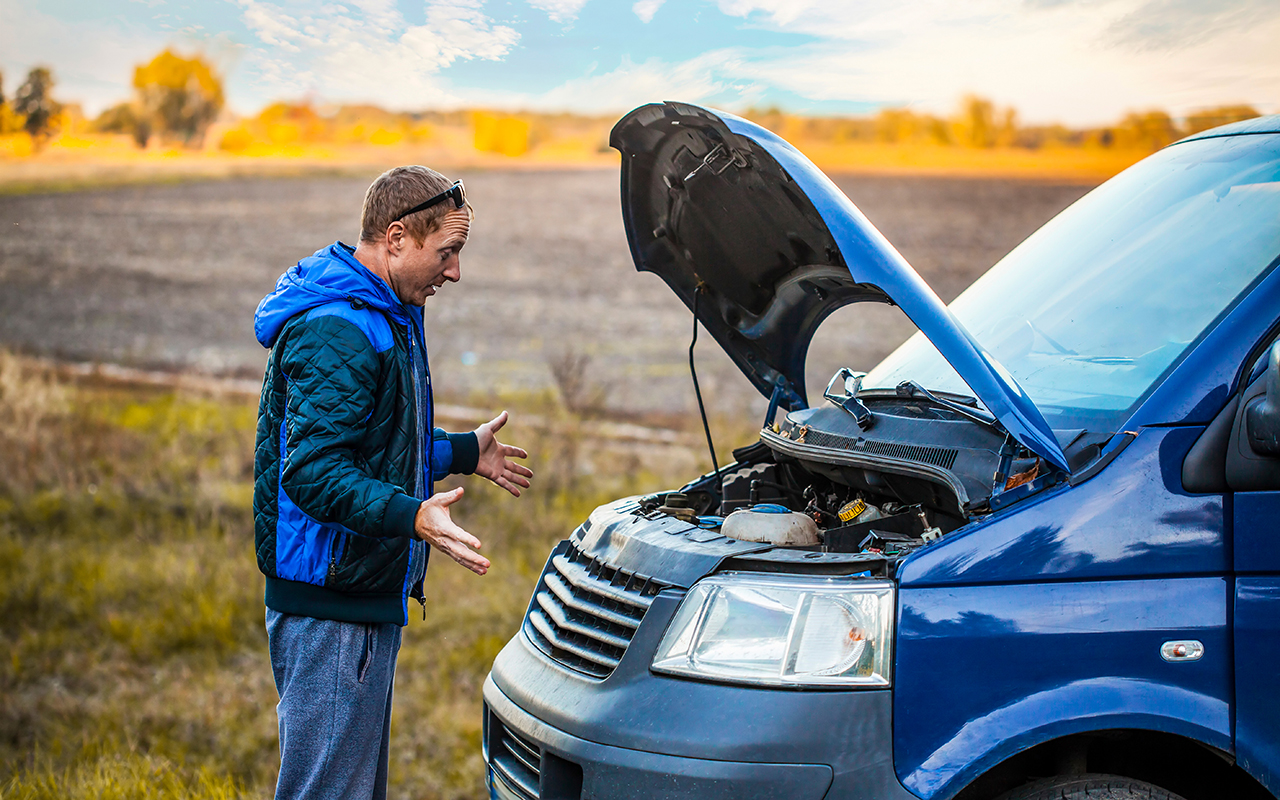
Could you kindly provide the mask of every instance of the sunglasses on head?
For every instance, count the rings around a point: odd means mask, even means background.
[[[402,220],[409,215],[428,209],[449,199],[453,200],[455,208],[460,209],[464,208],[466,204],[465,189],[461,180],[458,180],[447,190],[401,213],[394,218],[393,222]]]

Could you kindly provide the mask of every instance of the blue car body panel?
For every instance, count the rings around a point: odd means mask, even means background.
[[[1280,663],[1280,616],[1276,612],[1280,607],[1280,575],[1240,577],[1236,579],[1234,606],[1235,654],[1237,683],[1235,700],[1237,711],[1235,735],[1237,763],[1256,778],[1274,794],[1280,792],[1280,694],[1275,689],[1276,665]]]
[[[1145,428],[1098,476],[952,534],[943,547],[924,548],[902,566],[895,699],[895,762],[902,782],[921,798],[948,797],[986,769],[1028,747],[1074,732],[1112,728],[1142,728],[1180,734],[1231,752],[1232,649],[1228,621],[1230,554],[1222,495],[1192,495],[1181,489],[1181,462],[1203,428]],[[1159,655],[1161,643],[1179,638],[1203,641],[1207,656],[1192,664],[1166,664]],[[924,679],[942,668],[947,680]]]
[[[1276,691],[1277,666],[1280,662],[1280,533],[1277,519],[1280,514],[1280,491],[1237,492],[1232,499],[1232,510],[1235,580],[1234,613],[1236,680],[1236,754],[1239,765],[1255,777],[1274,794],[1280,794],[1280,692]]]
[[[1280,506],[1280,491],[1266,492],[1241,492],[1232,497],[1233,543],[1234,571],[1239,575],[1257,575],[1280,574],[1280,537],[1275,512]]]
[[[906,589],[901,592],[895,694],[895,761],[902,784],[921,798],[949,797],[992,766],[1026,748],[1071,733],[1119,728],[1143,728],[1185,735],[1228,752],[1231,747],[1231,648],[1226,625],[1227,579],[1193,578],[1014,584]],[[1199,639],[1207,652],[1200,661],[1184,664],[1166,663],[1159,654],[1162,642],[1172,639]]]
[[[1097,476],[1077,486],[1064,485],[950,534],[943,545],[925,548],[910,556],[899,570],[901,587],[1081,580],[1105,580],[1162,575],[1225,575],[1231,567],[1225,533],[1222,495],[1192,495],[1181,490],[1181,462],[1202,428],[1142,428],[1137,437]]]

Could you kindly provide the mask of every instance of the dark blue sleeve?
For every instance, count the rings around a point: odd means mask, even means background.
[[[456,433],[448,433],[442,429],[436,427],[433,431],[432,466],[432,480],[439,480],[450,474],[473,474],[478,463],[479,451],[477,438],[474,432]]]

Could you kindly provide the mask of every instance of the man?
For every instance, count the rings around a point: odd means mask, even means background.
[[[533,472],[509,459],[528,457],[522,449],[500,443],[494,436],[507,420],[506,412],[470,433],[454,434],[433,428],[431,380],[425,351],[422,304],[444,284],[460,279],[459,254],[467,240],[472,216],[462,186],[423,166],[393,168],[374,181],[365,196],[358,247],[336,242],[289,269],[257,309],[254,332],[270,353],[260,403],[255,460],[254,514],[258,565],[267,577],[265,599],[271,661],[277,687],[281,756],[277,798],[385,798],[393,675],[410,596],[424,605],[422,585],[430,545],[482,576],[491,563],[477,552],[481,542],[451,521],[449,509],[464,490],[433,494],[433,481],[451,474],[481,474],[518,498]]]

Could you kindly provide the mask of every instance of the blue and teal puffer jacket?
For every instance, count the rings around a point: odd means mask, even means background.
[[[431,384],[424,342],[422,308],[403,305],[387,285],[355,259],[352,248],[338,241],[302,261],[281,276],[273,292],[262,300],[254,317],[257,340],[270,351],[260,402],[255,454],[254,506],[256,551],[260,569],[267,577],[265,605],[279,612],[341,621],[407,623],[409,596],[423,602],[422,584],[429,547],[412,535],[418,504],[433,493],[433,481],[452,473],[473,473],[479,456],[475,433],[449,434],[433,427]]]

